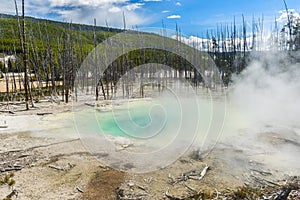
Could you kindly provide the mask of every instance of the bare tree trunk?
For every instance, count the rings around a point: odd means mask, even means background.
[[[5,75],[6,87],[6,91],[7,99],[9,102],[9,77],[8,66],[7,68],[5,61],[4,63],[4,67],[6,72]]]
[[[142,67],[140,68],[141,72],[140,70],[141,75],[140,80],[140,97],[143,98],[144,98],[144,81],[143,83],[144,79],[144,67]],[[146,55],[145,54],[145,49],[142,49],[141,52],[141,60],[142,58],[141,63],[144,64],[145,64],[146,61],[145,60]]]
[[[26,110],[29,110],[29,106],[28,103],[29,99],[28,88],[28,72],[27,61],[26,48],[26,43],[25,20],[25,15],[24,0],[22,0],[22,29],[23,47],[23,56],[24,74],[24,82],[25,98]]]
[[[39,56],[37,46],[35,41],[34,40],[33,36],[31,36],[31,43],[33,55],[32,58],[33,56],[33,61],[32,63],[34,67],[35,72],[35,76],[37,77],[36,81],[37,79],[38,95],[38,96],[40,100],[40,95],[44,96],[42,89],[43,87],[42,82],[42,78],[40,66],[39,61]]]
[[[20,45],[22,49],[23,52],[23,45],[21,32],[20,21],[19,22],[18,8],[16,0],[14,0],[15,7],[17,19],[18,31],[18,33]],[[22,89],[21,78],[19,75],[19,88],[21,92]],[[19,67],[18,72],[20,76],[21,72],[20,68]],[[15,51],[15,56],[17,55]]]
[[[50,40],[48,32],[47,24],[45,24],[46,35],[47,47],[47,56],[49,63],[50,68],[49,66],[49,68],[51,76],[51,96],[53,95],[57,96],[55,81],[55,74],[54,65],[52,61],[52,51],[51,47]]]
[[[289,12],[287,4],[285,0],[283,0],[285,7],[287,15],[288,20],[289,36],[289,41],[288,39],[289,45],[289,49],[287,50],[292,50],[292,22]]]
[[[102,93],[104,97],[104,100],[106,100],[106,96],[102,80],[102,71],[100,75],[99,73],[98,75],[99,71],[100,70],[96,70],[96,101],[97,101],[99,97],[98,98],[99,94],[99,87],[101,84]],[[98,57],[97,43],[96,26],[96,20],[94,17],[94,41],[95,53],[94,57],[95,55],[95,68],[98,69],[99,65],[98,67],[98,60],[97,55]]]
[[[66,52],[67,50],[66,57],[66,62],[65,79],[65,102],[68,103],[69,101],[69,95],[70,79],[70,67],[71,69],[70,64],[70,37],[68,34],[67,45],[68,43],[67,47]]]
[[[12,85],[13,90],[11,91],[15,92],[17,91],[16,87],[17,89],[16,85],[16,81],[14,71],[13,69],[13,75],[12,73],[13,77],[13,87]]]

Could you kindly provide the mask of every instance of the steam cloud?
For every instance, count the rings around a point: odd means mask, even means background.
[[[300,118],[300,71],[299,54],[288,55],[288,54],[280,52],[274,52],[270,53],[259,53],[252,55],[252,63],[244,70],[240,76],[237,76],[233,78],[234,83],[233,88],[230,94],[232,104],[236,107],[240,114],[245,116],[254,123],[260,123],[276,125],[280,125],[299,126]]]
[[[300,173],[300,162],[298,158],[300,151],[300,57],[299,53],[293,52],[284,53],[282,52],[267,52],[269,53],[258,52],[251,55],[251,63],[241,74],[234,77],[232,88],[229,92],[230,105],[229,108],[229,117],[225,123],[224,136],[224,142],[232,147],[240,149],[247,155],[245,159],[247,164],[242,164],[235,160],[234,156],[228,155],[228,162],[232,165],[240,166],[241,168],[245,168],[249,167],[249,160],[253,160],[263,165],[268,169],[275,169],[292,175]]]

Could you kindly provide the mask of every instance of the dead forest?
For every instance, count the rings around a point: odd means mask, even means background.
[[[82,84],[92,84],[91,88],[85,88],[86,92],[95,94],[95,100],[114,98],[117,90],[121,90],[121,98],[128,98],[132,95],[133,81],[139,81],[142,89],[145,77],[154,77],[155,67],[149,67],[139,73],[138,79],[125,74],[138,66],[150,63],[157,63],[171,67],[173,71],[160,77],[156,85],[151,87],[160,90],[167,86],[161,81],[166,77],[174,79],[183,79],[188,81],[195,87],[204,87],[216,90],[215,77],[221,78],[224,87],[230,87],[232,74],[239,74],[248,64],[253,52],[258,56],[260,52],[271,51],[283,51],[290,52],[292,58],[299,62],[294,54],[300,50],[300,19],[294,18],[292,13],[287,8],[288,18],[288,23],[280,27],[275,19],[271,30],[265,27],[263,15],[256,20],[253,16],[251,30],[247,24],[246,19],[242,16],[242,23],[237,23],[235,18],[231,24],[217,25],[216,30],[209,30],[196,40],[187,42],[180,29],[176,24],[176,34],[166,40],[175,40],[177,44],[173,52],[152,48],[141,49],[125,53],[110,63],[106,63],[107,69],[102,73],[95,72],[91,75],[87,74]],[[75,80],[77,73],[85,59],[92,52],[96,61],[92,65],[99,65],[104,62],[96,57],[96,53],[92,50],[99,44],[114,35],[127,31],[125,19],[123,29],[115,29],[108,27],[98,27],[95,19],[93,26],[56,22],[26,17],[24,7],[24,1],[22,1],[22,16],[18,15],[19,11],[15,0],[16,16],[2,15],[0,19],[1,26],[0,39],[1,58],[0,67],[0,99],[3,104],[19,103],[24,104],[26,109],[34,107],[34,103],[46,99],[53,101],[69,103],[71,96],[76,93]],[[210,57],[207,62],[213,61],[218,68],[218,72],[212,72],[209,68],[209,63],[202,62],[204,71],[197,71],[193,65],[179,55],[186,44],[199,52],[204,52]],[[163,25],[160,37],[164,37],[166,29]],[[130,30],[130,34],[139,34],[139,30]],[[145,97],[141,88],[138,97]],[[211,78],[209,82],[205,81],[209,76]],[[122,80],[121,86],[117,86],[120,80]]]

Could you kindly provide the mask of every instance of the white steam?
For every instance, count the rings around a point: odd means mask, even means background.
[[[250,162],[260,163],[260,167],[270,170],[277,170],[278,173],[282,172],[294,175],[300,173],[300,162],[299,160],[300,146],[300,55],[293,52],[286,53],[278,52],[271,52],[267,53],[259,52],[252,55],[252,61],[240,75],[236,75],[233,79],[233,84],[229,94],[230,103],[228,117],[225,123],[225,128],[223,134],[224,138],[223,142],[231,147],[235,149],[240,149],[244,152],[246,165],[243,165],[233,157],[227,160],[230,165],[240,166],[240,169],[245,169],[253,166]]]
[[[240,114],[247,117],[247,120],[251,120],[251,122],[256,123],[279,125],[300,126],[300,63],[294,59],[300,56],[295,54],[292,57],[286,54],[278,52],[274,53],[261,53],[253,56],[253,60],[249,66],[244,70],[240,76],[234,78],[234,84],[233,89],[230,94],[232,104],[234,105]]]

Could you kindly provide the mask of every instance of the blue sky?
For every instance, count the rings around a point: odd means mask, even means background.
[[[281,11],[284,10],[284,5],[282,0],[251,0],[249,1],[239,0],[150,0],[25,0],[27,15],[44,18],[62,21],[70,21],[78,23],[93,24],[93,18],[96,18],[98,25],[105,25],[106,21],[110,26],[117,27],[122,27],[123,20],[121,19],[124,11],[128,28],[135,27],[162,27],[163,22],[168,29],[175,29],[175,24],[177,23],[182,33],[189,36],[204,35],[207,29],[214,29],[219,25],[231,25],[235,16],[237,24],[241,23],[243,14],[250,27],[253,15],[256,19],[264,17],[264,21],[267,26],[274,23],[275,18],[280,18],[282,22],[287,19]],[[0,12],[5,13],[14,14],[15,10],[13,0],[0,0]],[[286,0],[288,7],[298,13],[300,12],[300,0]],[[17,0],[20,7],[22,2]]]

